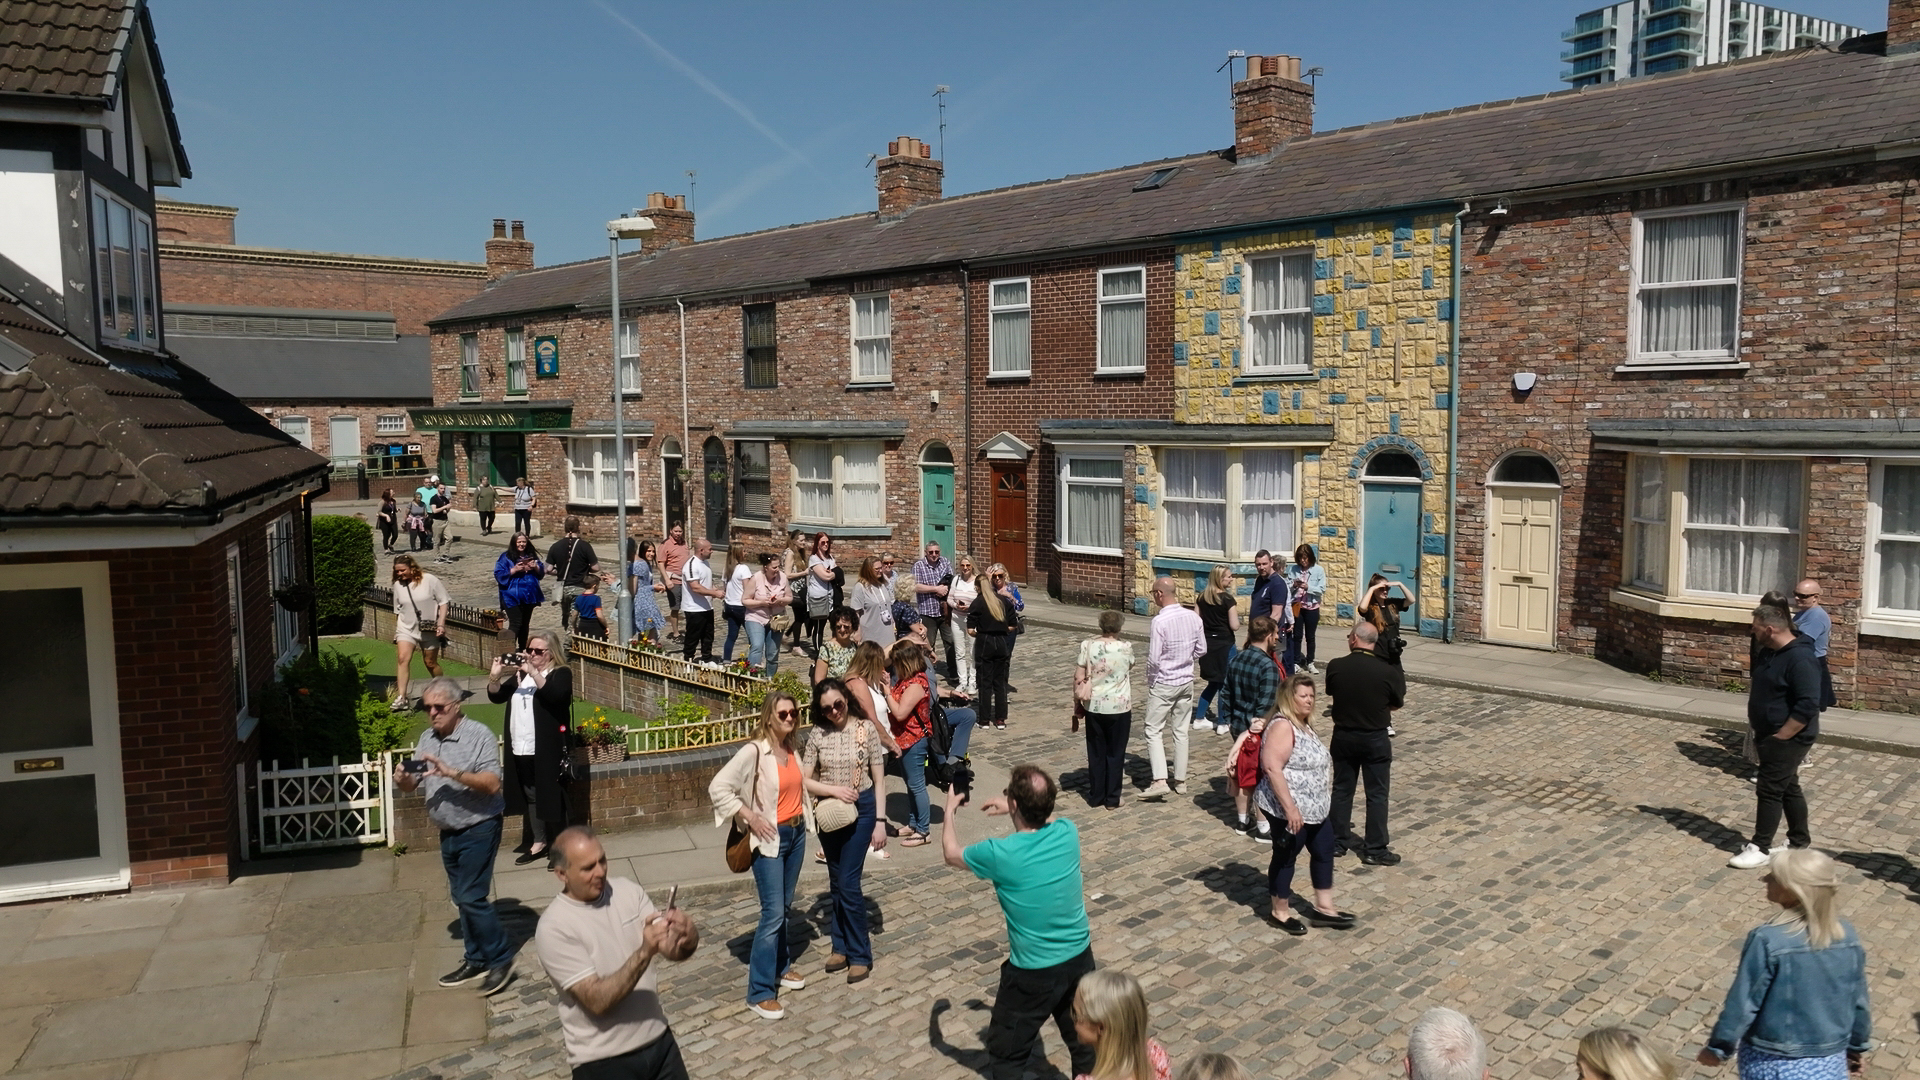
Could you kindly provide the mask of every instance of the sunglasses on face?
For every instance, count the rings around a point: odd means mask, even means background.
[[[437,713],[450,710],[457,706],[453,703],[438,704],[434,703],[424,703],[427,710],[432,713]]]
[[[795,710],[791,709],[777,709],[775,715],[777,719],[794,719],[797,714]]]
[[[1796,599],[1816,599],[1819,594],[1817,593],[1804,593],[1796,592],[1793,594]]]
[[[835,713],[844,711],[847,703],[843,700],[829,700],[822,702],[822,708]]]
[[[551,650],[544,648],[535,648],[529,647],[526,651],[530,654],[548,654]]]

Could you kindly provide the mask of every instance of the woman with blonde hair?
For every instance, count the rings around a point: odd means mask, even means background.
[[[974,639],[973,650],[981,700],[977,706],[979,725],[1006,728],[1008,683],[1013,629],[1017,617],[1014,608],[1001,588],[1005,580],[1005,569],[991,570],[975,580],[978,596],[970,606],[966,633]]]
[[[860,640],[877,642],[884,648],[890,646],[894,638],[891,612],[893,593],[891,585],[881,574],[879,560],[870,556],[861,561],[855,582],[850,592],[848,605],[858,615]]]
[[[1228,665],[1235,652],[1235,636],[1241,627],[1231,567],[1222,563],[1212,566],[1207,585],[1199,594],[1196,606],[1201,619],[1207,652],[1199,659],[1198,674],[1205,684],[1197,699],[1192,724],[1194,728],[1214,729],[1225,735],[1232,729],[1224,717],[1217,726],[1209,715],[1212,700],[1225,683]]]
[[[1252,1075],[1232,1057],[1226,1054],[1210,1052],[1188,1059],[1175,1074],[1174,1080],[1253,1080]]]
[[[952,695],[960,700],[970,702],[978,691],[974,660],[973,639],[965,631],[971,604],[977,599],[978,592],[974,582],[974,561],[969,554],[961,553],[954,557],[954,572],[946,598],[952,621],[959,632],[954,635],[954,677],[957,684]]]
[[[800,709],[794,696],[775,691],[768,694],[753,738],[718,772],[708,787],[717,827],[739,826],[752,834],[754,851],[752,871],[760,903],[759,919],[750,950],[747,1004],[760,1018],[779,1019],[787,1015],[777,996],[780,988],[804,989],[805,980],[792,966],[786,929],[805,856],[807,834],[814,830],[813,812],[805,794],[825,794],[826,784],[810,790],[795,743]]]
[[[1701,1065],[1716,1066],[1737,1053],[1740,1080],[1836,1080],[1863,1069],[1864,1054],[1870,1049],[1871,1025],[1863,946],[1838,909],[1839,870],[1833,858],[1811,848],[1776,848],[1763,879],[1768,900],[1782,909],[1780,915],[1749,932],[1721,1013],[1697,1059]]]
[[[812,619],[809,614],[806,596],[808,563],[811,548],[806,533],[796,529],[790,533],[789,543],[782,553],[781,570],[792,591],[792,641],[791,650],[794,655],[804,655],[802,643],[808,638]]]
[[[1077,1075],[1076,1080],[1171,1080],[1171,1063],[1163,1047],[1148,1034],[1148,1005],[1142,988],[1135,977],[1109,969],[1098,969],[1080,977],[1072,1008],[1075,1038],[1082,1044],[1094,1047],[1093,1071]]]
[[[1576,1060],[1580,1080],[1675,1080],[1676,1072],[1673,1062],[1665,1055],[1656,1052],[1634,1032],[1625,1028],[1612,1027],[1597,1029],[1582,1037],[1578,1045]]]
[[[891,689],[886,646],[876,642],[862,642],[853,646],[851,657],[843,677],[852,697],[850,707],[873,727],[880,738],[881,745],[890,753],[897,755],[901,752],[890,731],[888,695]],[[841,612],[850,616],[850,612],[843,608]]]
[[[1271,918],[1276,926],[1294,937],[1307,934],[1307,924],[1331,929],[1350,930],[1356,921],[1352,914],[1338,910],[1332,897],[1334,829],[1328,820],[1332,786],[1331,756],[1309,723],[1315,701],[1315,683],[1311,677],[1297,672],[1281,686],[1279,712],[1262,732],[1261,777],[1254,799],[1272,826],[1273,850],[1269,871]],[[1314,902],[1303,910],[1305,921],[1289,912],[1296,860],[1302,848],[1309,853]]]

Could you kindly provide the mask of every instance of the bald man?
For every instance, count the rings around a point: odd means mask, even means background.
[[[606,853],[590,828],[574,827],[563,830],[555,840],[552,869],[562,888],[540,919],[534,940],[539,959],[556,988],[563,1035],[574,1080],[687,1080],[687,1070],[661,1004],[652,960],[661,956],[677,962],[689,958],[698,946],[698,933],[684,911],[674,907],[659,912],[642,887],[626,878],[608,879]]]
[[[1151,623],[1148,657],[1148,697],[1144,725],[1152,782],[1140,795],[1150,801],[1163,800],[1169,793],[1185,795],[1189,755],[1189,720],[1193,712],[1194,663],[1207,651],[1202,622],[1195,611],[1178,602],[1174,580],[1161,576],[1154,583],[1152,593],[1157,612]],[[1173,731],[1174,757],[1170,780],[1162,732],[1170,725]]]
[[[1820,671],[1821,685],[1821,709],[1832,708],[1837,704],[1828,661],[1828,654],[1832,621],[1830,616],[1821,605],[1821,587],[1816,580],[1806,579],[1797,583],[1794,589],[1795,612],[1793,618],[1794,629],[1812,639],[1814,654]]]

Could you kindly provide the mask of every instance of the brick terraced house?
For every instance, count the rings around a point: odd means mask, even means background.
[[[155,250],[155,186],[176,186],[189,174],[149,13],[141,0],[0,1],[0,269],[0,623],[15,629],[0,665],[11,693],[0,723],[0,902],[226,877],[239,846],[237,769],[256,755],[254,702],[280,660],[295,655],[312,637],[301,616],[275,603],[274,590],[307,580],[307,497],[326,490],[327,464],[176,357],[168,348]]]

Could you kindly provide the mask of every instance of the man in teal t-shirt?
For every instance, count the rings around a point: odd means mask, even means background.
[[[1050,776],[1035,765],[1016,765],[1005,794],[981,805],[987,815],[1010,814],[1014,833],[962,847],[956,825],[965,798],[948,789],[942,842],[945,863],[957,869],[966,869],[993,884],[1007,924],[1011,957],[1002,964],[999,988],[983,1043],[990,1057],[990,1080],[1014,1080],[1021,1074],[1045,1019],[1052,1016],[1070,1053],[1074,1074],[1092,1073],[1095,1048],[1078,1041],[1071,1011],[1080,978],[1095,968],[1082,886],[1080,845],[1077,827],[1068,819],[1051,820],[1058,789]]]

